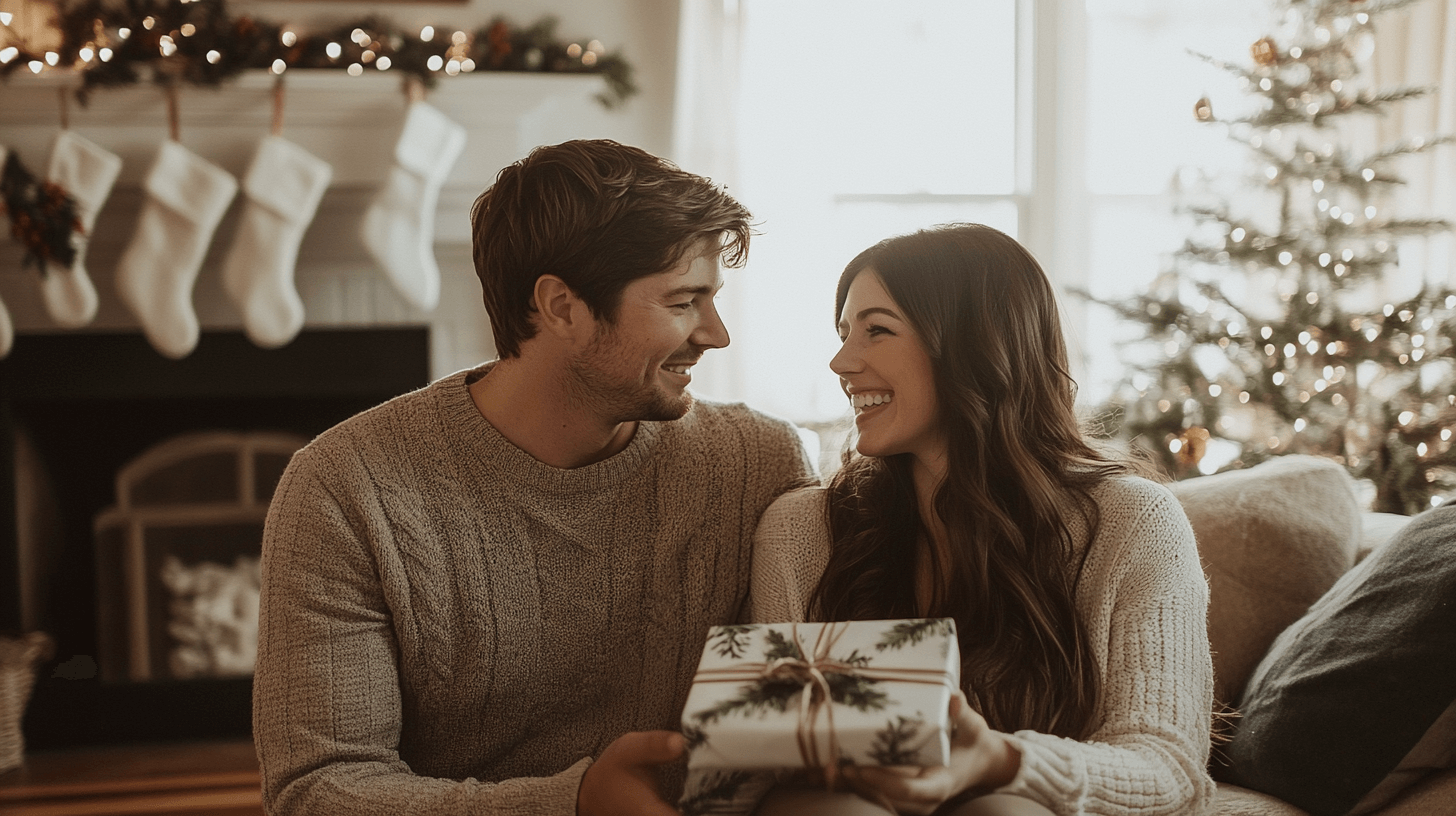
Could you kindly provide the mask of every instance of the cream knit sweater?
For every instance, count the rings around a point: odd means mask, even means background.
[[[1210,811],[1215,787],[1206,769],[1210,747],[1212,668],[1206,625],[1208,591],[1191,528],[1177,500],[1163,487],[1136,477],[1110,478],[1092,492],[1101,512],[1100,530],[1092,545],[1074,598],[1102,673],[1101,726],[1084,742],[1028,731],[1017,731],[1012,738],[1022,753],[1021,769],[1012,783],[999,791],[1031,798],[1058,814],[1186,814],[1194,816]],[[812,488],[785,495],[768,508],[756,536],[751,597],[752,619],[767,622],[804,620],[809,598],[828,560],[830,546],[823,488]],[[1087,532],[1079,520],[1071,526],[1074,540],[1086,542]]]
[[[741,618],[749,580],[752,533],[760,515],[776,496],[813,480],[793,427],[740,406],[700,402],[678,422],[642,422],[626,450],[602,462],[567,471],[546,466],[506,441],[477,411],[466,388],[477,372],[461,372],[359,415],[325,433],[295,456],[276,490],[264,536],[260,641],[254,693],[254,725],[268,813],[301,815],[574,814],[578,783],[591,758],[624,731],[676,727],[708,627]]]

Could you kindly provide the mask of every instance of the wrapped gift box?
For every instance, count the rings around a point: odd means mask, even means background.
[[[714,627],[710,632],[681,721],[690,748],[689,767],[697,775],[715,769],[749,770],[836,766],[842,763],[933,766],[947,764],[950,750],[949,702],[959,684],[960,656],[952,619],[923,619],[832,623],[756,624]]]

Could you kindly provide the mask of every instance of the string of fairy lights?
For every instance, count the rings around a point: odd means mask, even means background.
[[[1390,193],[1404,181],[1393,167],[1397,160],[1450,143],[1447,137],[1419,137],[1364,156],[1335,143],[1337,116],[1374,114],[1429,91],[1422,88],[1369,89],[1360,81],[1361,66],[1374,52],[1373,17],[1405,4],[1399,0],[1283,0],[1281,30],[1252,43],[1252,66],[1201,58],[1233,74],[1256,104],[1247,115],[1220,119],[1206,97],[1192,106],[1196,120],[1225,127],[1228,136],[1248,149],[1254,175],[1235,199],[1182,206],[1198,226],[1151,292],[1123,301],[1098,301],[1147,330],[1140,346],[1156,353],[1135,366],[1116,401],[1124,413],[1123,434],[1146,441],[1177,476],[1254,463],[1271,455],[1298,452],[1329,456],[1375,483],[1377,509],[1408,513],[1443,502],[1456,484],[1456,290],[1429,284],[1404,301],[1377,300],[1380,283],[1397,268],[1401,239],[1451,230],[1443,218],[1397,216]]]
[[[398,72],[416,77],[429,88],[442,78],[487,71],[601,74],[607,89],[597,97],[607,108],[618,106],[637,92],[630,64],[618,53],[608,51],[599,39],[563,40],[556,35],[557,19],[548,16],[522,28],[499,16],[475,30],[430,24],[407,31],[376,15],[322,31],[305,32],[255,17],[229,15],[224,0],[138,0],[122,4],[88,0],[61,5],[56,20],[61,43],[44,49],[32,45],[12,29],[12,13],[0,13],[0,75],[23,69],[37,75],[53,69],[78,73],[83,81],[77,91],[83,100],[95,88],[131,84],[146,80],[214,85],[243,70],[263,70],[279,76],[291,69],[338,69],[353,77],[369,72]]]

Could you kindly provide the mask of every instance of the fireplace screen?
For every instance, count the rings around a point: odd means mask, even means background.
[[[116,503],[98,515],[95,524],[98,589],[99,663],[104,680],[187,679],[251,675],[256,655],[260,541],[268,503],[290,455],[308,441],[297,434],[214,432],[179,435],[151,448],[123,467],[116,477]]]

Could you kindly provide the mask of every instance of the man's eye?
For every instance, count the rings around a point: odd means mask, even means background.
[[[683,303],[675,303],[670,305],[670,308],[679,309],[685,310],[692,307],[693,303],[691,301]]]

